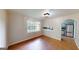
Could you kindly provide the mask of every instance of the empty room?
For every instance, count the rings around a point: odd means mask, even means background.
[[[8,9],[10,10],[6,9],[0,9],[0,50],[78,50],[79,48],[79,10],[77,9]]]

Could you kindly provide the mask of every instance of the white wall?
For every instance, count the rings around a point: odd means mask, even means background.
[[[48,30],[44,29],[43,32],[43,34],[52,38],[54,38],[60,40],[61,40],[61,31],[60,27],[61,29],[60,23],[61,25],[61,20],[60,22],[59,18],[55,19],[46,19],[42,22],[45,22],[43,23],[43,27],[53,27],[53,30]]]
[[[6,11],[4,10],[0,10],[0,48],[7,48],[6,43],[7,38],[6,35]]]
[[[78,14],[74,14],[65,16],[57,17],[58,18],[45,19],[44,18],[44,22],[43,20],[44,24],[43,22],[44,26],[53,26],[53,30],[51,31],[44,30],[43,34],[52,38],[54,38],[60,40],[61,40],[61,25],[64,20],[71,19],[75,20],[75,41],[78,47],[79,47],[79,12]]]
[[[8,20],[9,18],[8,23],[8,42],[9,40],[8,45],[11,45],[17,42],[30,39],[31,38],[36,37],[42,35],[41,32],[40,30],[40,32],[32,33],[27,33],[27,29],[25,27],[25,20],[24,19],[28,20],[29,18],[24,16],[24,15],[14,12],[8,12]]]

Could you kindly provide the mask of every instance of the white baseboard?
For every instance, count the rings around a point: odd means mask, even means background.
[[[47,35],[43,34],[44,36],[54,39],[61,41],[61,39],[59,38],[51,37]]]
[[[18,43],[20,43],[27,40],[37,37],[42,35],[41,33],[41,35],[30,37],[16,42],[14,42],[8,45],[8,47]],[[59,39],[55,39],[60,41],[62,40]],[[44,35],[45,36],[49,37],[50,36]],[[50,38],[52,38],[51,36]],[[54,39],[54,38],[53,37],[53,39]]]
[[[15,42],[12,43],[8,45],[8,47],[18,43],[20,43],[27,40],[40,36],[42,35],[37,35],[39,36],[36,36],[28,38]]]
[[[0,50],[7,50],[8,49],[7,45],[6,47],[0,47]]]

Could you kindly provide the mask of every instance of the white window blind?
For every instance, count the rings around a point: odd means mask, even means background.
[[[28,33],[33,32],[41,31],[40,30],[40,22],[38,21],[27,21],[27,31]]]

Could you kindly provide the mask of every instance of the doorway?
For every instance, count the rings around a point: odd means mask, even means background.
[[[61,38],[65,37],[74,38],[75,36],[75,21],[72,19],[68,19],[64,21],[61,25]]]

